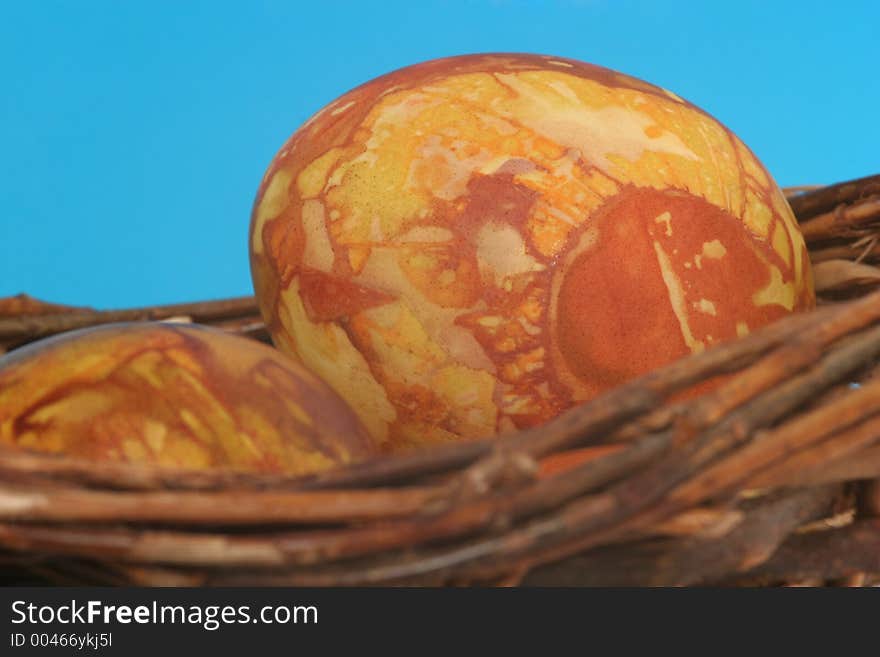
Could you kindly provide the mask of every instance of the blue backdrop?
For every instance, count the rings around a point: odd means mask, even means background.
[[[183,301],[251,293],[246,239],[251,203],[263,171],[280,145],[308,116],[351,87],[390,70],[429,58],[480,51],[526,51],[572,57],[614,68],[669,88],[704,108],[738,133],[783,185],[831,182],[878,172],[880,87],[876,80],[880,2],[667,2],[607,1],[339,2],[48,1],[0,0],[0,297],[22,291],[53,301],[107,307]]]

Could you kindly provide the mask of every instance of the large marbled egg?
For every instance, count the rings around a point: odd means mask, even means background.
[[[252,340],[193,325],[163,323],[113,324],[69,333],[33,344],[0,358],[0,444],[103,461],[149,463],[184,469],[226,468],[253,472],[303,474],[321,471],[372,454],[373,443],[351,409],[320,379],[276,350]]]
[[[632,377],[814,304],[811,272],[802,236],[781,191],[755,156],[728,128],[675,94],[626,75],[573,60],[543,56],[502,54],[455,57],[412,66],[368,82],[336,99],[304,124],[278,152],[260,185],[252,215],[250,239],[251,262],[257,296],[278,347],[302,360],[349,402],[377,440],[394,447],[451,439],[480,437],[535,424]]]

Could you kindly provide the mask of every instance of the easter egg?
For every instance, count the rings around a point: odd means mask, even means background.
[[[321,380],[271,347],[245,338],[194,325],[162,323],[114,324],[69,333],[24,347],[0,358],[0,445],[102,461],[145,463],[188,469],[225,468],[251,472],[301,474],[317,472],[364,457],[373,451],[372,441],[349,407]]]
[[[333,101],[300,127],[274,157],[261,183],[252,212],[249,248],[257,298],[276,345],[322,376],[352,407],[378,442],[392,448],[483,437],[542,423],[610,388],[678,358],[747,333],[782,316],[814,306],[811,271],[804,242],[786,200],[768,172],[737,136],[708,114],[666,90],[620,73],[569,59],[533,55],[501,54],[452,57],[408,67],[368,82]]]

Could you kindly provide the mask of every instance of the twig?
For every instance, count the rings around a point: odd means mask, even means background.
[[[790,206],[799,220],[803,221],[815,215],[829,211],[840,205],[852,203],[872,194],[880,193],[880,175],[875,175],[827,186],[821,189],[788,197]]]
[[[173,317],[186,316],[197,322],[201,322],[246,316],[258,317],[259,313],[254,297],[242,297],[221,300],[148,307],[125,310],[93,311],[77,311],[38,315],[26,315],[11,317],[0,317],[0,342],[17,343],[36,339],[63,332],[100,324],[119,322],[168,319]]]
[[[313,491],[300,492],[227,490],[213,493],[181,492],[108,492],[68,489],[50,490],[30,487],[16,487],[0,484],[0,521],[25,520],[29,522],[55,522],[118,523],[120,518],[125,518],[127,523],[164,523],[190,526],[209,525],[244,526],[303,523],[310,524],[353,522],[380,518],[388,519],[421,513],[438,495],[437,489],[423,488],[337,492]]]
[[[854,231],[871,222],[880,220],[880,197],[877,198],[870,198],[850,206],[842,206],[836,210],[814,216],[800,224],[801,231],[807,243],[812,243],[839,237],[854,235]]]

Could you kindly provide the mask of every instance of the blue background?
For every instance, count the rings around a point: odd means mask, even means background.
[[[23,291],[55,302],[112,307],[183,301],[247,294],[251,291],[246,237],[252,200],[263,171],[280,145],[308,116],[350,88],[390,70],[430,58],[481,51],[524,51],[571,57],[607,66],[667,87],[709,111],[739,134],[783,185],[832,182],[878,172],[880,87],[877,82],[879,2],[639,2],[635,1],[461,2],[215,2],[23,1],[0,3],[0,296]]]

